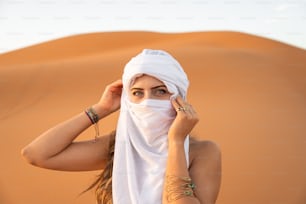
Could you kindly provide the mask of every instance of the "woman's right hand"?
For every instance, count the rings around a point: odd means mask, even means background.
[[[112,113],[113,112],[117,111],[120,107],[121,96],[123,84],[122,86],[122,80],[119,79],[108,85],[106,87],[99,102],[93,106],[100,118],[102,118]]]
[[[113,134],[106,134],[99,137],[94,143],[93,140],[81,141],[74,141],[78,136],[92,124],[87,115],[83,112],[51,128],[43,133],[29,144],[22,149],[22,154],[29,163],[43,168],[68,171],[83,171],[102,169],[104,168],[109,158],[109,141],[113,138]],[[122,83],[120,79],[107,86],[100,100],[93,107],[96,112],[101,119],[120,108],[120,102],[122,90]]]

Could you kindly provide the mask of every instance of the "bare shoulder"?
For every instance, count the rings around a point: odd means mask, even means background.
[[[215,142],[207,140],[200,140],[190,139],[190,146],[189,155],[190,159],[189,172],[190,176],[194,183],[195,183],[196,187],[194,191],[197,198],[199,199],[200,203],[215,203],[218,195],[221,183],[221,151],[219,146]]]
[[[192,165],[192,162],[196,159],[200,157],[220,157],[221,155],[221,150],[218,144],[213,141],[209,140],[199,140],[194,138],[190,138],[190,147],[189,151],[190,155],[190,162]]]

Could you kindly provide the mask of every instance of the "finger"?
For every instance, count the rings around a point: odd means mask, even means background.
[[[123,85],[121,80],[116,80],[118,81],[115,81],[112,83],[108,85],[106,89],[107,89],[112,92],[119,92],[119,94],[121,93]]]
[[[180,106],[176,99],[176,98],[172,99],[171,98],[171,102],[175,110],[179,110],[178,109]]]
[[[115,81],[111,84],[113,87],[122,87],[123,85],[122,80],[120,79]]]
[[[181,106],[177,99],[175,98],[176,99],[172,99],[172,101],[171,101],[174,108],[177,112],[177,113],[182,112],[180,113],[185,113],[185,109]]]
[[[191,117],[197,117],[197,114],[193,107],[188,103],[181,97],[179,97],[181,96],[177,97],[177,102],[181,108],[184,113]]]
[[[185,104],[185,102],[181,96],[177,96],[176,99],[177,103],[181,106],[184,106]]]
[[[196,115],[197,115],[197,114],[192,105],[189,105],[189,107],[191,114]]]
[[[186,113],[186,112],[188,108],[184,106],[182,106],[179,102],[177,98],[173,99],[172,98],[172,102],[173,106],[177,112],[177,113],[181,113],[188,114],[190,113]]]
[[[180,96],[178,96],[177,99],[178,104],[182,107],[187,111],[190,109],[190,104],[189,104]]]
[[[182,109],[183,111],[188,112],[190,108],[190,105],[180,96],[178,96],[176,100],[177,100],[177,102]]]

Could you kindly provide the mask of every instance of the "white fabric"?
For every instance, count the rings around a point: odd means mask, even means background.
[[[113,192],[113,204],[161,204],[164,179],[168,152],[167,149],[168,142],[167,133],[176,115],[176,111],[172,107],[170,100],[165,100],[147,99],[138,104],[130,102],[128,96],[128,91],[135,78],[140,75],[145,74],[155,77],[163,82],[169,91],[175,96],[179,94],[185,99],[189,82],[185,73],[179,63],[170,55],[166,51],[145,49],[140,54],[133,58],[125,67],[122,79],[123,81],[123,90],[121,100],[121,107],[117,128],[113,172],[112,188]],[[189,136],[187,136],[185,142],[185,152],[187,163],[189,156]]]

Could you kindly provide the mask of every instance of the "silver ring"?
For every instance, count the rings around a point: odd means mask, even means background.
[[[184,111],[184,112],[188,110],[188,108],[186,107],[179,107],[178,106],[177,111]]]

